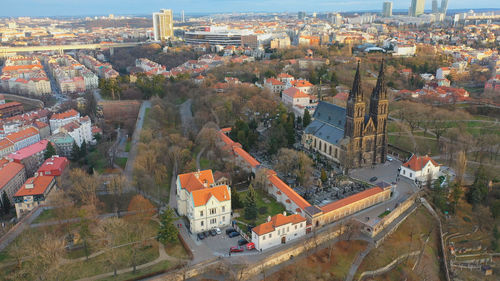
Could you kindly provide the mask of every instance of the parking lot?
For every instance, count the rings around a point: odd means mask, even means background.
[[[199,240],[196,234],[190,234],[192,239],[198,246],[203,244],[207,247],[212,251],[214,255],[221,256],[228,256],[230,248],[234,246],[238,246],[238,240],[243,239],[241,235],[235,236],[237,237],[229,238],[226,234],[226,230],[233,227],[225,227],[221,229],[221,234],[214,236],[209,235],[205,238],[203,240]],[[244,252],[235,253],[231,253],[231,255],[242,255],[252,253],[257,253],[257,250],[247,250],[246,247]]]

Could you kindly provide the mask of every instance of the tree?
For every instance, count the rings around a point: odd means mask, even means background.
[[[245,204],[244,215],[247,220],[251,220],[256,219],[257,215],[256,194],[254,189],[250,183],[245,200]]]
[[[231,207],[234,211],[234,209],[238,209],[243,207],[243,205],[241,201],[239,193],[235,190],[237,189],[233,187],[232,189],[231,187]]]
[[[306,128],[311,122],[311,116],[308,110],[306,109],[305,108],[303,119],[302,118],[303,123],[303,127]]]
[[[321,180],[323,183],[327,181],[328,178],[327,175],[326,171],[323,169],[321,171]]]
[[[75,161],[79,160],[80,158],[80,149],[76,143],[77,142],[73,142],[72,152],[71,154],[71,158]]]
[[[47,145],[46,150],[44,154],[44,159],[46,159],[50,158],[55,155],[56,155],[56,151],[53,146],[51,142],[49,141]]]
[[[12,208],[12,205],[5,191],[3,191],[2,196],[2,210],[4,214],[8,214],[9,213],[11,208]]]
[[[178,229],[175,227],[174,222],[175,218],[174,211],[169,207],[167,207],[167,208],[160,218],[160,227],[158,232],[157,239],[160,242],[164,243],[169,242],[174,243],[177,239],[178,233]]]
[[[104,253],[105,259],[112,268],[114,273],[113,275],[116,276],[118,268],[121,262],[121,256],[118,247],[123,239],[125,233],[126,226],[126,222],[122,219],[113,217],[103,220],[98,226],[96,235],[99,239],[98,240],[102,246],[106,249]]]
[[[457,183],[460,187],[463,183],[463,179],[466,171],[467,163],[466,152],[463,150],[461,150],[458,155],[456,163],[456,177]]]
[[[114,210],[119,217],[119,208],[118,203],[121,202],[121,196],[125,187],[126,182],[126,178],[122,175],[118,175],[120,176],[115,176],[111,177],[111,178],[106,186],[109,194],[112,195],[112,198]]]
[[[79,158],[84,158],[87,154],[87,146],[86,141],[83,141],[80,147],[79,152]]]

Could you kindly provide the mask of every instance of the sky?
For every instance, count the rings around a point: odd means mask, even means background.
[[[142,15],[149,14],[163,8],[172,9],[176,15],[183,9],[186,14],[193,13],[216,13],[239,12],[295,12],[299,11],[314,12],[338,12],[370,10],[381,10],[382,4],[385,0],[311,0],[307,1],[301,0],[179,0],[175,1],[161,0],[0,0],[0,17],[37,16],[74,16],[115,14],[116,15]],[[500,8],[500,0],[449,0],[448,9]],[[411,0],[392,0],[394,9],[408,9]],[[431,9],[432,0],[426,0],[426,9]]]

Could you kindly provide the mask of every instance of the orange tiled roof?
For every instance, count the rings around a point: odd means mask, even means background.
[[[207,187],[214,183],[214,179],[213,177],[212,170],[202,170],[204,171],[194,172],[179,175],[179,179],[181,184],[181,187],[185,189],[189,192],[192,192],[196,190],[203,189],[205,188],[204,183],[206,183]]]
[[[210,188],[206,188],[195,190],[191,192],[193,200],[193,203],[195,207],[206,205],[210,198],[214,197],[220,202],[231,200],[229,189],[227,185],[219,185],[221,186],[217,186]]]
[[[9,162],[4,166],[0,166],[0,190],[14,177],[22,170],[25,168],[22,164],[15,162]]]
[[[287,89],[282,93],[293,98],[308,98],[311,97],[307,94],[301,91],[297,88],[293,87],[291,87]]]
[[[434,166],[438,166],[440,165],[431,158],[432,157],[426,156],[428,155],[419,157],[415,155],[412,155],[412,156],[407,162],[402,165],[414,171],[419,171],[430,161]]]
[[[273,85],[283,85],[283,82],[280,81],[274,78],[268,78],[267,80],[266,78],[266,83],[269,83]]]
[[[384,191],[381,187],[374,187],[369,189],[368,189],[348,197],[344,198],[321,207],[319,208],[325,213],[333,211],[351,204],[364,199],[372,196]]]
[[[15,143],[19,141],[23,140],[29,137],[39,134],[38,130],[37,129],[33,127],[30,127],[15,133],[12,133],[6,136],[6,138],[10,140],[11,142]]]
[[[67,111],[62,113],[54,114],[52,115],[51,120],[60,119],[64,119],[76,116],[78,115],[78,112],[76,110],[72,109],[71,109]]]
[[[271,218],[271,220],[255,227],[251,230],[254,232],[259,236],[265,234],[275,231],[275,228],[281,226],[291,223],[291,224],[295,224],[306,221],[306,219],[300,215],[296,214],[285,216],[282,214],[277,214]]]
[[[298,194],[289,186],[280,179],[277,175],[275,171],[269,169],[268,173],[268,177],[269,181],[288,197],[291,200],[300,208],[303,209],[312,205],[308,202],[302,197]]]
[[[240,156],[242,158],[251,166],[254,168],[261,164],[259,162],[247,152],[240,147],[234,147],[234,152]]]
[[[1,104],[0,106],[0,110],[3,109],[7,108],[12,107],[22,106],[22,104],[18,102],[7,102],[9,103]]]
[[[44,193],[54,179],[54,177],[52,176],[39,176],[37,177],[33,177],[28,179],[22,187],[18,190],[14,196],[22,196],[39,195]],[[33,184],[33,188],[26,189],[26,185],[28,184]]]
[[[296,87],[312,87],[313,85],[309,82],[305,80],[295,80],[291,82],[292,85]]]
[[[0,150],[2,150],[8,147],[13,145],[13,144],[9,139],[5,138],[0,140]]]

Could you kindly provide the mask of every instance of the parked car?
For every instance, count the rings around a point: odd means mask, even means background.
[[[232,228],[228,228],[227,230],[226,228],[226,234],[229,235],[230,233],[235,231],[236,230]]]
[[[229,238],[232,238],[240,235],[240,233],[236,231],[232,232],[228,234]]]
[[[255,244],[253,242],[246,244],[247,251],[248,250],[256,249],[255,248]]]
[[[221,232],[220,228],[215,228],[216,234],[221,234]]]
[[[198,233],[197,236],[199,240],[203,240],[205,237],[204,233],[202,232],[200,233]]]
[[[244,250],[244,248],[240,246],[234,246],[230,248],[230,252],[243,252]]]
[[[206,238],[208,238],[210,234],[209,231],[204,231],[203,234],[204,234]]]
[[[369,181],[372,182],[376,181],[378,178],[376,177],[372,177],[372,179],[371,177]]]
[[[238,241],[238,245],[241,246],[248,244],[248,241],[245,239],[241,239]]]
[[[390,162],[394,161],[392,160],[394,159],[390,156],[387,156],[387,160]]]
[[[216,236],[217,234],[216,230],[215,229],[211,229],[209,232],[211,236]]]

